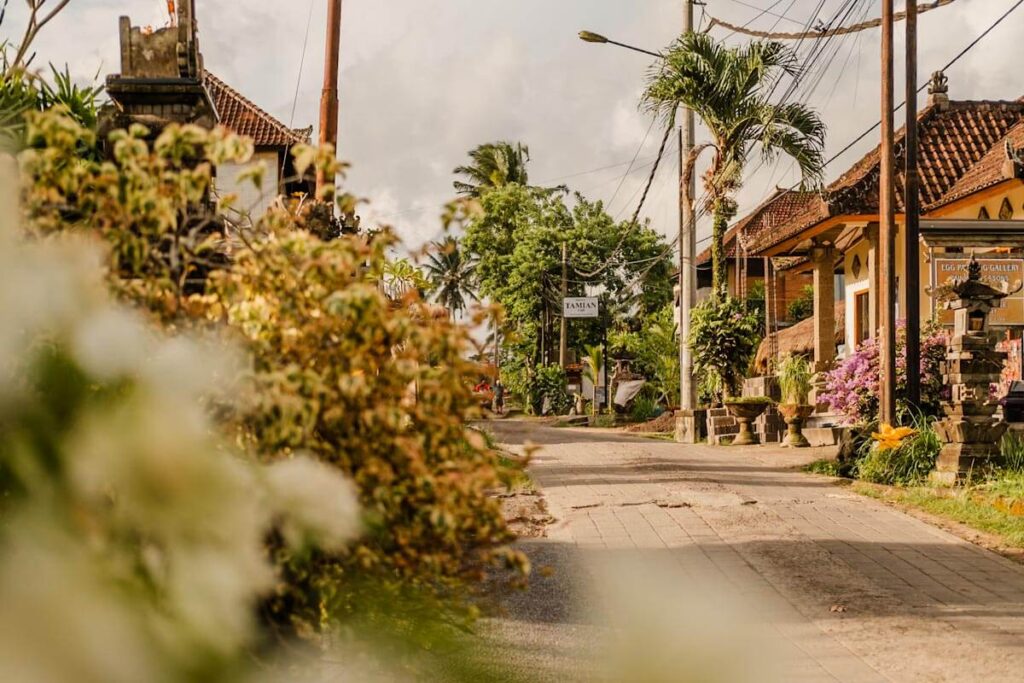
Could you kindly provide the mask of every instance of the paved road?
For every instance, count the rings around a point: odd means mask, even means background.
[[[539,571],[531,590],[508,601],[508,618],[493,622],[492,636],[530,677],[551,680],[613,678],[720,681],[1024,681],[1024,567],[874,501],[857,496],[825,479],[793,471],[792,466],[807,455],[790,451],[687,446],[583,430],[555,429],[528,422],[505,421],[488,424],[500,441],[518,449],[528,442],[541,445],[531,470],[558,521],[546,539],[527,546]],[[625,674],[608,661],[626,659]],[[636,666],[653,668],[641,676]],[[699,668],[718,673],[705,678]]]

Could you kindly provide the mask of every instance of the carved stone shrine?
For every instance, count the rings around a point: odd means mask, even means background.
[[[948,345],[946,359],[943,364],[943,380],[951,391],[950,398],[942,403],[946,417],[936,424],[936,430],[944,444],[939,457],[934,478],[940,482],[952,484],[967,479],[971,474],[1001,463],[1000,443],[1009,426],[995,418],[999,403],[990,395],[991,386],[999,381],[1007,354],[996,350],[996,341],[989,328],[989,315],[1011,292],[999,290],[981,279],[981,264],[972,257],[968,277],[954,282],[936,293],[946,301],[946,307],[955,312],[954,333]]]

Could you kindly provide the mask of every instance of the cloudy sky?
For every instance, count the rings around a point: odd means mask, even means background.
[[[477,143],[503,139],[523,142],[531,148],[531,179],[540,183],[565,183],[592,198],[608,201],[612,215],[630,216],[662,136],[636,105],[651,58],[614,47],[582,43],[575,35],[584,28],[657,51],[681,30],[682,0],[344,0],[341,89],[341,155],[353,164],[347,188],[372,202],[363,215],[394,225],[411,247],[438,235],[440,206],[452,196],[452,170]],[[197,0],[202,47],[207,67],[276,116],[299,127],[315,124],[321,83],[326,0]],[[828,124],[830,152],[837,151],[878,119],[879,34],[870,31],[814,47],[810,40],[801,49],[814,70],[793,96],[819,108]],[[117,21],[127,13],[135,24],[161,26],[166,20],[165,0],[74,0],[37,41],[38,62],[68,63],[76,76],[85,79],[117,70]],[[1019,46],[1024,39],[1024,8],[1020,9],[948,73],[952,98],[1010,99],[1024,95]],[[879,0],[859,0],[846,21],[836,19],[846,0],[707,0],[706,15],[767,30],[797,31],[814,16],[823,23],[847,23],[879,15]],[[958,0],[921,18],[921,79],[948,61],[1017,0]],[[678,158],[673,151],[656,179],[645,214],[666,235],[677,228],[675,179]],[[796,181],[786,162],[774,167],[755,168],[741,195],[741,205],[751,208],[776,185]],[[0,37],[12,37],[23,18],[22,2],[14,0]],[[829,168],[833,177],[870,146],[871,137]],[[719,27],[712,34],[734,42],[743,38]],[[304,41],[309,16],[313,16],[308,42]]]

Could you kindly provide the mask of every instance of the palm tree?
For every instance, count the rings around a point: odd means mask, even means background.
[[[825,126],[817,112],[798,102],[772,103],[770,99],[776,82],[785,75],[795,78],[800,75],[799,59],[794,51],[777,41],[756,41],[742,47],[727,47],[703,33],[687,33],[668,49],[662,62],[651,72],[642,101],[648,110],[671,121],[681,106],[693,110],[710,133],[711,141],[697,147],[686,161],[686,177],[683,184],[688,188],[696,159],[702,151],[710,147],[715,154],[704,180],[708,207],[713,217],[713,295],[716,300],[726,293],[726,265],[723,242],[728,223],[736,213],[735,193],[740,187],[745,166],[757,147],[765,161],[772,162],[781,156],[791,157],[799,166],[804,186],[820,185],[824,167]]]
[[[585,347],[587,356],[583,374],[592,384],[592,414],[595,418],[599,413],[598,392],[601,376],[604,366],[604,350],[602,346],[598,345]]]
[[[527,164],[529,160],[529,149],[524,144],[502,141],[494,143],[487,143],[477,147],[469,153],[471,161],[469,165],[457,167],[453,173],[466,177],[469,182],[455,181],[454,186],[459,195],[479,198],[484,191],[514,183],[524,185],[528,184]]]
[[[475,262],[471,260],[461,248],[457,238],[448,235],[444,240],[432,243],[432,248],[426,268],[427,276],[434,288],[433,296],[436,302],[448,309],[453,317],[466,309],[467,300],[476,300],[475,283]]]

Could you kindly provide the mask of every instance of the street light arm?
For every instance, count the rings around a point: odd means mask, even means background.
[[[664,59],[663,55],[659,53],[634,46],[612,40],[602,35],[588,31],[580,31],[579,38],[585,42],[600,44],[609,44],[624,48],[633,51],[652,56],[659,59]]]

